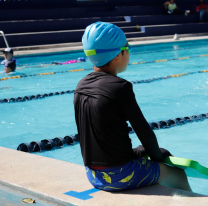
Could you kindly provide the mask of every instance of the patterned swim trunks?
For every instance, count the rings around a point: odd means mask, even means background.
[[[153,161],[145,158],[139,158],[132,161],[131,161],[124,165],[117,167],[113,167],[105,169],[99,170],[93,170],[90,168],[86,166],[86,171],[88,179],[92,185],[96,188],[107,191],[115,191],[128,190],[142,187],[150,185],[157,183],[160,175],[160,168],[158,162]]]

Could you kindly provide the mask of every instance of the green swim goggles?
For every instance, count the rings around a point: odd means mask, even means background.
[[[94,50],[96,49],[92,50],[84,50],[84,51],[87,57],[88,56],[92,56],[98,54],[109,52],[113,51],[117,51],[121,50],[119,51],[127,50],[129,54],[132,47],[130,47],[132,46],[128,44],[127,47],[123,47],[110,49],[98,49]]]

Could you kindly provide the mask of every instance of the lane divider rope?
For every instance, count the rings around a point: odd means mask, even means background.
[[[89,68],[85,69],[80,69],[65,71],[55,72],[43,73],[28,75],[22,75],[8,77],[2,78],[1,77],[0,81],[3,81],[11,79],[16,79],[26,77],[36,76],[45,75],[49,75],[61,73],[74,72],[78,72],[82,71],[93,70],[93,68]],[[155,63],[168,61],[177,60],[182,60],[192,58],[203,57],[208,56],[208,54],[204,54],[204,55],[193,56],[189,57],[184,57],[169,59],[158,60],[152,61],[140,62],[130,63],[129,65],[143,64],[150,63]]]
[[[40,152],[45,150],[49,150],[64,147],[64,145],[71,145],[75,143],[76,141],[79,142],[79,138],[77,133],[76,135],[70,135],[63,137],[65,138],[57,137],[53,139],[46,139],[39,141],[32,141],[30,144],[26,143],[21,143],[17,148],[17,150],[25,152],[31,152],[29,153],[36,152]],[[156,130],[170,128],[177,126],[182,125],[189,123],[201,121],[208,119],[208,113],[202,113],[204,114],[181,117],[180,117],[173,119],[163,120],[149,123],[149,124],[152,129],[152,130]],[[129,126],[128,128],[129,130],[129,134],[135,133],[134,132],[133,128]]]
[[[40,152],[46,150],[50,150],[54,148],[60,148],[64,146],[65,144],[70,145],[76,144],[75,143],[75,141],[78,141],[78,135],[71,135],[67,136],[63,137],[65,138],[57,137],[53,139],[46,139],[39,141],[34,141],[29,144],[25,143],[20,144],[17,149],[17,150],[25,152]]]
[[[74,93],[74,90],[68,90],[66,91],[58,92],[50,93],[40,94],[28,96],[13,98],[8,98],[0,99],[0,103],[11,103],[22,102],[34,100],[41,99],[48,97],[60,95]]]
[[[163,77],[154,78],[145,80],[131,81],[129,81],[133,84],[148,83],[156,81],[163,80],[170,78],[174,78],[186,76],[191,74],[206,73],[208,72],[208,70],[205,70],[201,71],[191,72],[178,74],[165,76]]]
[[[26,75],[21,75],[8,77],[2,78],[1,77],[0,81],[3,81],[11,79],[16,79],[25,77],[40,76],[48,75],[57,74],[71,72],[77,72],[82,71],[93,70],[93,68],[89,68],[85,69],[78,69],[66,71],[55,72],[43,73],[36,74]]]
[[[61,95],[65,94],[74,93],[75,90],[68,90],[66,91],[50,93],[40,94],[28,96],[13,98],[8,98],[0,99],[0,103],[22,102],[27,101],[39,99],[43,99],[44,98],[53,96],[57,95]],[[179,74],[172,75],[161,77],[144,80],[132,81],[128,81],[133,84],[150,83],[155,81],[164,80],[166,79],[179,77],[186,76],[192,74],[203,73],[207,73],[208,71],[208,70],[202,70],[204,71],[191,72]]]
[[[64,62],[64,60],[63,60],[59,61],[55,61],[51,62],[52,61],[48,62],[38,62],[27,64],[18,64],[18,66],[29,66],[42,65],[53,64],[53,62],[65,63]],[[79,62],[73,62],[73,64],[76,63],[81,63]],[[65,60],[65,61],[69,61],[67,60]],[[84,63],[83,61],[82,63]]]
[[[146,61],[140,62],[130,63],[129,65],[143,64],[152,63],[157,63],[171,61],[177,60],[181,60],[193,58],[204,57],[208,56],[208,54],[203,54],[205,55],[201,55],[186,57],[175,58],[167,59],[158,60],[150,61]]]

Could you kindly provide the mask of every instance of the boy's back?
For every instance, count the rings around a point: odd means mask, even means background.
[[[82,150],[83,159],[86,166],[103,166],[109,167],[122,165],[128,162],[134,158],[131,141],[128,135],[129,131],[128,132],[127,118],[125,114],[126,101],[125,99],[128,94],[132,93],[132,87],[131,83],[114,75],[103,72],[92,72],[80,81],[75,91],[74,106],[75,104],[75,114],[79,135],[80,143]]]

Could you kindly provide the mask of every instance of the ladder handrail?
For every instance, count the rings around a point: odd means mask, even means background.
[[[2,35],[4,39],[5,43],[7,47],[8,48],[9,48],[9,44],[8,43],[5,35],[3,31],[0,31],[0,32]]]

